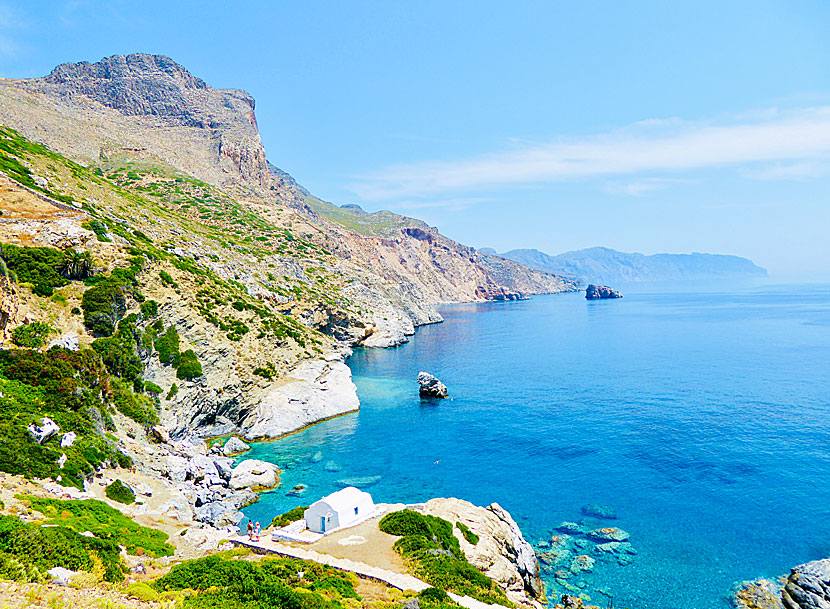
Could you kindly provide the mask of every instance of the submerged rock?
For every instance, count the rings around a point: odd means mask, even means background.
[[[374,485],[381,480],[383,476],[378,475],[374,476],[356,477],[342,479],[335,481],[337,485],[344,488],[346,487],[353,486],[359,488]]]
[[[598,286],[593,284],[589,284],[586,290],[586,299],[590,300],[599,299],[606,299],[623,298],[621,293],[606,286]]]
[[[587,536],[595,540],[606,542],[622,542],[629,539],[629,534],[625,531],[616,527],[609,527],[607,528],[595,529],[587,533]]]
[[[422,397],[443,399],[448,397],[447,387],[433,375],[423,371],[419,373],[417,380],[419,385],[419,395]]]
[[[738,609],[783,609],[781,598],[783,583],[783,577],[782,581],[776,582],[766,579],[761,579],[754,581],[741,582],[738,588],[734,595],[732,604]]]
[[[324,470],[330,472],[338,472],[342,469],[336,462],[332,461],[328,461],[324,466]]]
[[[604,519],[610,519],[612,520],[617,519],[617,514],[615,510],[609,506],[598,504],[587,504],[581,507],[582,513],[587,516]]]

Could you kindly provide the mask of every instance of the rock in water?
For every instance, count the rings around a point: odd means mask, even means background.
[[[782,593],[783,606],[787,609],[830,609],[830,558],[811,562],[793,568]]]
[[[419,395],[422,397],[443,399],[448,397],[447,387],[434,376],[423,371],[419,373],[417,380],[419,384]]]
[[[222,453],[227,457],[228,456],[245,452],[250,450],[250,446],[235,436],[232,436],[227,440],[222,449]]]
[[[279,480],[279,470],[276,465],[263,461],[250,459],[243,461],[233,469],[229,485],[230,488],[235,490],[247,488],[260,489],[274,488]]]
[[[604,519],[617,519],[617,515],[615,510],[609,506],[597,504],[589,504],[582,506],[581,510],[584,515]]]
[[[598,286],[593,284],[589,284],[586,290],[586,299],[590,300],[601,299],[605,299],[622,298],[622,294],[606,286]]]

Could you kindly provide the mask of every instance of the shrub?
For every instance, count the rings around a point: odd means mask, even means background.
[[[59,272],[62,277],[72,280],[82,280],[91,276],[94,266],[94,262],[89,252],[79,252],[72,248],[65,251],[59,267]]]
[[[195,353],[191,348],[181,354],[179,360],[177,368],[177,378],[184,380],[191,380],[203,375],[202,367]]]
[[[467,525],[457,520],[456,526],[461,532],[466,541],[472,545],[477,545],[479,540],[479,536],[469,529]]]
[[[99,220],[92,220],[81,225],[86,229],[90,230],[96,234],[98,241],[103,242],[110,242],[113,240],[108,235],[108,230],[106,225]]]
[[[126,548],[128,553],[133,555],[146,554],[153,557],[172,556],[175,548],[167,543],[168,535],[162,531],[140,525],[121,512],[102,501],[93,499],[81,500],[63,500],[25,495],[18,497],[29,503],[33,509],[47,516],[47,524],[56,524],[81,533],[89,531],[102,540],[109,540]]]
[[[145,319],[156,317],[158,313],[158,303],[154,300],[149,300],[142,303],[140,307],[141,312]]]
[[[163,283],[170,286],[174,288],[178,288],[177,282],[167,272],[163,270],[159,272],[159,276]]]
[[[153,396],[158,396],[163,392],[162,388],[156,384],[150,381],[144,381],[144,390],[148,393]]]
[[[48,335],[56,331],[48,325],[42,322],[32,322],[16,327],[12,332],[12,341],[15,345],[26,348],[41,348],[46,342]]]
[[[148,426],[157,424],[159,420],[154,404],[145,396],[134,393],[124,382],[112,378],[111,383],[113,391],[113,401],[117,409],[123,414],[140,424]]]
[[[172,326],[155,341],[155,347],[158,353],[159,361],[164,364],[173,364],[174,366],[178,363],[180,340],[179,335],[175,326]]]
[[[82,299],[82,308],[84,312],[84,322],[87,328],[96,336],[109,336],[114,333],[117,322],[122,318],[126,311],[126,305],[127,287],[123,280],[111,277],[101,280],[84,292]]]
[[[169,401],[170,400],[177,395],[179,389],[177,384],[173,383],[170,388],[167,394],[165,399]]]
[[[308,506],[299,506],[288,511],[283,514],[274,517],[269,526],[278,528],[286,526],[292,522],[298,521],[304,517],[304,513]]]
[[[135,341],[130,331],[119,331],[111,337],[99,338],[94,341],[91,346],[99,354],[110,373],[132,381],[140,376],[143,371],[143,365],[135,350]]]
[[[135,495],[131,488],[125,484],[118,478],[105,488],[105,494],[109,499],[125,504],[131,504],[135,502]]]
[[[454,608],[459,606],[445,591],[432,587],[423,590],[418,593],[419,607],[426,609],[441,609]]]
[[[148,584],[144,582],[135,582],[128,585],[125,591],[128,596],[135,598],[144,602],[156,602],[160,600],[161,596],[158,591],[157,591]]]
[[[21,247],[8,244],[3,244],[0,248],[0,253],[8,270],[14,272],[20,282],[31,283],[33,292],[44,297],[50,297],[54,289],[66,285],[70,282],[59,274],[64,254],[59,249],[44,247]]]

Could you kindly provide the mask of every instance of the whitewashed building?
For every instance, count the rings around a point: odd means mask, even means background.
[[[355,487],[346,487],[319,500],[311,505],[304,513],[306,527],[313,532],[325,533],[334,529],[350,525],[373,513],[376,509],[370,494]]]

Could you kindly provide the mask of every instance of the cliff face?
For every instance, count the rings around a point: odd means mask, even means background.
[[[254,114],[254,100],[244,91],[214,89],[167,57],[137,54],[58,66],[45,78],[0,81],[0,123],[26,136],[10,154],[29,171],[42,193],[9,179],[10,189],[0,192],[4,209],[22,197],[38,198],[42,215],[4,216],[0,241],[17,244],[48,244],[64,249],[72,246],[91,252],[102,274],[127,265],[131,256],[140,251],[147,261],[136,282],[144,298],[157,300],[164,327],[176,327],[183,349],[192,349],[204,366],[201,378],[183,381],[150,351],[142,352],[145,379],[165,389],[178,388],[162,405],[161,420],[174,433],[237,433],[270,438],[321,418],[355,409],[357,399],[342,360],[352,346],[388,347],[404,343],[417,325],[442,321],[433,305],[443,302],[517,298],[523,295],[576,289],[575,282],[485,254],[450,240],[422,222],[386,212],[363,214],[322,202],[267,161]],[[30,308],[54,319],[59,332],[79,334],[82,347],[93,339],[78,320],[53,301],[45,299]],[[67,307],[79,305],[84,287],[67,287]],[[83,226],[94,220],[106,231],[97,237]],[[128,312],[138,312],[139,301],[128,301]],[[302,396],[302,409],[291,402],[293,393]],[[16,323],[10,316],[7,331]]]

